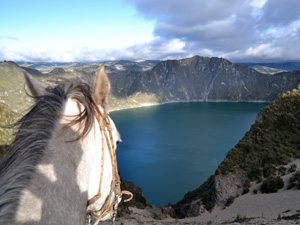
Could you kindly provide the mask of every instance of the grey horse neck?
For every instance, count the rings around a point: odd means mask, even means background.
[[[22,191],[27,186],[36,170],[36,166],[42,159],[48,148],[48,143],[52,136],[53,132],[62,112],[65,103],[68,98],[73,98],[78,99],[84,104],[85,108],[84,120],[87,127],[83,130],[86,134],[93,124],[92,105],[89,86],[85,84],[75,84],[71,82],[67,82],[54,88],[48,88],[46,96],[40,96],[37,102],[33,107],[15,126],[19,128],[14,141],[8,150],[7,154],[0,164],[0,224],[13,224],[15,213],[19,204],[20,196]],[[81,122],[82,118],[78,118],[77,122]]]

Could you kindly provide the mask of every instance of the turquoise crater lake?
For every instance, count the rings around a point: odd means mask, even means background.
[[[184,194],[197,188],[211,175],[213,175],[218,166],[225,157],[228,150],[234,147],[249,129],[254,122],[257,114],[260,109],[268,105],[268,103],[238,103],[220,102],[216,103],[196,102],[189,103],[176,103],[133,109],[111,112],[110,115],[114,121],[121,135],[123,142],[118,145],[117,156],[119,169],[122,179],[134,182],[136,186],[141,187],[148,202],[157,206],[163,206],[169,203],[175,203],[183,198]]]

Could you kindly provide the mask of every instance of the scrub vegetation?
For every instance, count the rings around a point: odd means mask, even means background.
[[[15,123],[20,118],[20,114],[17,113],[13,111],[5,104],[0,102],[0,159],[1,159],[7,146],[12,142],[14,138],[13,134],[15,130],[11,128],[11,125]]]
[[[300,85],[299,87],[282,95],[278,100],[273,102],[267,107],[262,109],[259,113],[255,122],[240,142],[232,149],[228,153],[226,157],[217,170],[215,174],[226,174],[235,171],[238,167],[246,171],[247,171],[249,180],[253,181],[272,176],[278,172],[282,172],[281,165],[286,165],[292,161],[300,157],[300,106]]]

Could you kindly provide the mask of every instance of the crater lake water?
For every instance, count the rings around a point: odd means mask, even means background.
[[[148,202],[157,206],[166,206],[169,202],[173,204],[182,199],[184,194],[197,188],[211,175],[213,175],[218,166],[223,160],[230,149],[234,147],[249,129],[254,122],[257,114],[260,109],[268,105],[268,103],[238,103],[220,102],[216,103],[198,102],[193,102],[189,103],[174,103],[148,107],[111,112],[110,115],[114,121],[121,135],[123,142],[119,143],[117,151],[118,166],[122,179],[134,182],[136,186],[142,188],[145,197]]]

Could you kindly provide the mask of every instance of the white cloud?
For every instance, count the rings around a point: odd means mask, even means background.
[[[212,0],[208,1],[202,0],[166,0],[162,1],[156,0],[124,0],[135,6],[136,10],[144,17],[156,21],[154,32],[156,38],[155,42],[147,43],[147,48],[151,49],[150,45],[157,46],[157,39],[164,43],[169,43],[175,40],[179,40],[185,44],[181,50],[181,54],[174,55],[174,57],[181,57],[185,51],[185,55],[197,54],[207,56],[225,56],[235,61],[248,60],[252,61],[273,59],[282,60],[299,60],[300,45],[298,39],[300,40],[299,24],[300,18],[300,0],[247,0],[243,1],[237,0]]]
[[[18,41],[20,40],[16,37],[8,35],[1,35],[0,33],[0,39],[7,39],[17,41]]]
[[[258,8],[262,8],[264,5],[268,0],[254,0],[249,4],[252,5],[254,7]]]
[[[281,54],[281,49],[278,47],[274,47],[269,43],[267,44],[262,44],[256,47],[250,47],[246,50],[245,54],[250,57],[254,57],[267,58],[268,60],[268,57],[273,58],[278,58]]]
[[[84,45],[80,42],[86,36],[81,34],[79,38],[63,45],[58,36],[55,44],[46,46],[42,42],[29,44],[22,42],[15,37],[7,35],[0,35],[0,60],[53,61],[97,61],[126,59],[133,60],[182,58],[194,55],[224,57],[234,61],[293,60],[299,60],[300,44],[300,0],[294,0],[208,0],[142,0],[122,0],[128,4],[133,5],[137,13],[135,20],[142,18],[152,21],[154,25],[152,36],[148,30],[134,33],[135,29],[117,29],[108,35],[100,33],[87,37]]]

